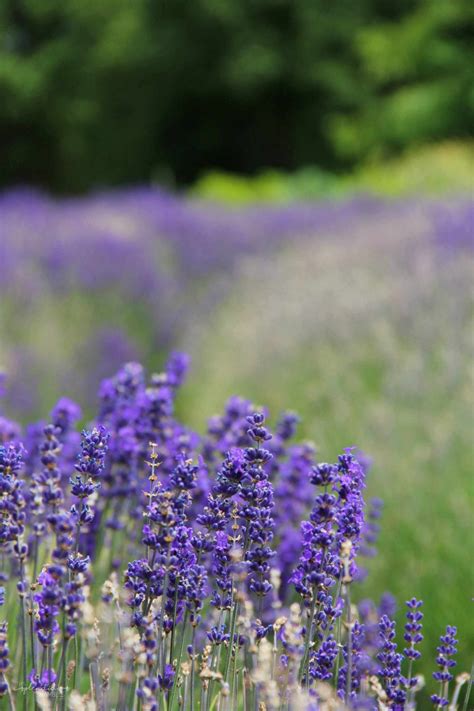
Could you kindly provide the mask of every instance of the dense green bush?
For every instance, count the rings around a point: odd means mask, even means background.
[[[468,135],[474,109],[467,57],[473,15],[466,0],[363,0],[356,3],[339,0],[176,0],[170,2],[115,0],[5,0],[0,7],[0,130],[4,141],[2,183],[33,181],[61,190],[81,190],[96,185],[157,179],[186,183],[210,168],[249,173],[268,166],[292,170],[309,164],[336,171],[373,156],[384,156],[416,143]]]

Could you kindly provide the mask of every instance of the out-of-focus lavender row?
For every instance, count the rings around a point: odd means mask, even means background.
[[[229,209],[219,205],[188,200],[157,189],[137,188],[129,190],[98,194],[81,199],[55,200],[31,190],[13,190],[0,197],[0,290],[2,305],[0,312],[0,333],[4,334],[0,348],[0,366],[9,372],[9,401],[18,414],[32,414],[42,407],[40,394],[54,390],[51,397],[65,389],[72,395],[94,390],[106,366],[108,371],[130,358],[159,359],[161,352],[183,336],[183,330],[223,298],[237,264],[244,258],[268,254],[291,242],[308,240],[308,249],[313,249],[313,237],[350,239],[354,229],[375,220],[382,225],[394,215],[423,211],[432,228],[427,237],[440,247],[444,259],[447,250],[472,246],[472,205],[450,201],[445,204],[413,201],[386,202],[365,195],[341,201]],[[55,364],[53,382],[45,382],[51,375],[51,362]],[[30,383],[24,376],[30,372]]]
[[[290,236],[313,233],[383,209],[382,201],[364,196],[345,201],[322,203],[302,203],[286,206],[258,206],[241,209],[230,209],[219,205],[183,199],[161,190],[144,188],[100,194],[85,198],[56,201],[34,191],[19,190],[6,193],[0,199],[2,257],[10,267],[25,259],[50,278],[52,287],[59,290],[80,284],[87,288],[101,288],[117,278],[117,261],[136,260],[136,273],[129,268],[124,275],[127,287],[139,294],[156,287],[157,274],[148,260],[151,253],[143,250],[166,245],[172,248],[174,265],[179,272],[194,276],[206,275],[217,269],[228,268],[242,252],[257,253],[277,246]],[[11,273],[2,273],[2,283],[11,283]],[[161,271],[168,265],[160,263]]]

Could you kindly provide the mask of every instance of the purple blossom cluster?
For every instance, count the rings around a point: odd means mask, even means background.
[[[354,448],[346,448],[335,463],[318,462],[312,445],[293,443],[299,419],[293,412],[283,413],[272,432],[267,412],[240,398],[231,397],[222,416],[213,417],[204,436],[190,430],[175,416],[175,399],[187,372],[188,357],[174,352],[162,373],[147,375],[138,363],[128,363],[100,386],[98,418],[79,434],[76,429],[81,410],[72,401],[61,399],[51,413],[49,423],[33,424],[24,430],[5,417],[1,420],[0,479],[1,609],[10,620],[0,620],[0,697],[6,708],[47,707],[55,711],[91,708],[146,711],[266,709],[414,709],[423,682],[416,670],[423,638],[421,600],[409,599],[402,643],[397,643],[392,599],[387,594],[378,605],[369,600],[357,600],[361,556],[373,556],[381,509],[379,499],[367,507],[364,497],[369,460]],[[456,628],[448,626],[441,640],[433,676],[440,688],[430,698],[435,709],[456,703],[464,687],[467,705],[471,687],[465,674],[455,678]]]
[[[447,251],[453,253],[460,250],[465,250],[472,251],[474,248],[474,202],[463,202],[455,206],[443,207],[439,206],[434,209],[433,214],[434,236],[436,244],[445,252]]]

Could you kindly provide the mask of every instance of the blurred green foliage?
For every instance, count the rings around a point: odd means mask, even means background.
[[[241,204],[266,201],[278,203],[309,199],[336,198],[362,192],[389,197],[412,195],[439,195],[471,193],[474,185],[474,147],[472,143],[451,141],[409,149],[401,156],[385,161],[376,160],[362,164],[350,173],[338,175],[309,166],[290,173],[273,170],[265,170],[254,176],[245,176],[216,171],[205,173],[190,190],[190,194],[205,199],[232,204]]]
[[[294,199],[307,199],[339,195],[345,192],[342,182],[336,176],[315,167],[304,167],[292,173],[286,173],[272,169],[264,170],[253,176],[244,176],[215,170],[204,174],[189,191],[191,195],[210,200],[233,204],[242,204],[254,202],[273,202],[277,203],[288,202]]]
[[[2,183],[34,182],[62,191],[77,191],[100,185],[156,179],[185,184],[211,168],[251,174],[267,166],[289,170],[316,164],[325,171],[344,170],[366,160],[397,154],[403,148],[445,138],[467,136],[472,125],[474,101],[468,54],[474,21],[474,13],[468,0],[331,0],[175,0],[166,3],[153,0],[4,0],[0,5],[0,129],[3,159]],[[310,175],[310,182],[332,186],[324,172]],[[271,175],[266,178],[278,192],[279,179]]]

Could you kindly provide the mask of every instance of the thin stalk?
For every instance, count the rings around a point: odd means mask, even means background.
[[[8,682],[6,682],[7,688],[7,692],[9,703],[9,707],[10,711],[16,711],[16,708],[15,703],[11,689],[11,688]]]
[[[44,670],[46,661],[46,647],[43,647],[42,653],[41,668],[41,675]]]
[[[136,685],[137,681],[135,679],[135,682],[131,684],[130,685],[129,697],[127,707],[129,709],[133,708],[136,704],[137,700],[136,691]]]
[[[61,652],[58,665],[59,671],[60,671],[58,679],[58,688],[63,680],[63,672],[65,680],[65,665],[64,663],[66,659],[66,649],[67,641],[65,638],[65,614],[63,611],[62,622],[62,639]]]
[[[230,666],[234,648],[234,639],[237,617],[239,606],[239,602],[234,602],[234,606],[232,612],[230,630],[229,646],[229,650],[226,661],[224,680],[227,684],[230,668]]]
[[[194,650],[195,636],[195,632],[196,628],[193,626],[192,636],[191,643],[191,668],[190,691],[190,710],[194,711],[194,685],[195,667]],[[201,709],[204,710],[204,706],[205,705],[201,704]]]
[[[220,701],[222,697],[221,692],[222,691],[218,691],[211,703],[210,708],[209,706],[209,711],[213,711],[214,708],[218,700]]]
[[[186,609],[183,619],[183,626],[178,655],[177,659],[176,670],[176,678],[179,673],[181,665],[181,661],[184,648],[184,643],[186,635],[186,625],[188,613],[188,609]],[[172,709],[173,705],[175,691],[177,678],[171,691],[171,694],[169,704],[169,708]]]
[[[408,670],[408,674],[406,683],[407,693],[407,698],[408,708],[412,708],[414,700],[415,694],[415,690],[411,686],[411,682],[413,675],[413,660],[414,659],[410,658]],[[412,646],[413,649],[413,643]]]
[[[451,703],[448,708],[448,711],[456,711],[459,697],[461,689],[466,680],[457,680],[454,692],[452,698]]]
[[[352,666],[353,662],[352,655],[352,613],[351,606],[350,585],[349,583],[346,587],[347,622],[348,635],[347,642],[347,663],[346,686],[346,704],[349,704],[352,687]]]
[[[339,597],[341,592],[342,582],[342,577],[341,575],[338,579],[336,590],[334,597],[334,603],[337,603],[337,601]],[[328,624],[325,631],[324,631],[321,643],[327,640],[328,637],[331,631],[331,626],[332,625]]]
[[[67,652],[68,640],[64,640],[64,645],[61,657],[62,661],[62,665],[60,681],[64,684],[61,697],[61,711],[66,711],[67,693],[67,680],[66,676],[67,662]],[[61,683],[58,684],[60,691],[61,689]]]
[[[76,557],[77,555],[79,550],[80,536],[81,528],[80,517],[82,513],[83,507],[83,501],[81,498],[81,504],[80,511],[77,523],[76,525],[75,538],[74,551]]]
[[[134,684],[132,685],[133,693],[133,711],[137,711],[138,707],[138,701],[139,701],[138,697],[136,693],[137,689],[138,678],[136,675]]]
[[[52,645],[49,645],[47,652],[48,662],[48,687],[51,686],[51,672],[53,665],[53,654]]]
[[[30,631],[31,656],[32,658],[32,668],[36,668],[36,652],[34,632],[33,610],[31,608],[30,621],[30,625],[29,623]]]
[[[237,694],[239,679],[238,680],[240,670],[236,669],[236,662],[234,665],[233,683],[232,692],[232,704],[231,708],[233,709],[237,709]]]
[[[254,711],[258,711],[259,703],[259,684],[257,681],[254,685]]]
[[[413,668],[413,660],[414,659],[410,658],[406,685],[409,690],[410,688],[410,683],[412,678]]]
[[[190,676],[186,675],[184,681],[184,690],[182,708],[185,709],[187,708],[187,703],[189,687],[189,677]]]
[[[94,700],[97,710],[100,711],[101,705],[99,701],[98,691],[97,666],[96,662],[91,662],[89,666],[90,683],[91,685],[92,699]]]
[[[304,674],[306,662],[309,655],[309,648],[311,640],[312,631],[315,611],[316,601],[315,590],[313,590],[313,597],[311,605],[310,612],[308,618],[309,623],[307,627],[307,631],[306,635],[305,644],[298,677],[300,683]]]
[[[96,541],[95,549],[94,562],[97,560],[101,550],[103,550],[103,546],[106,530],[104,523],[108,514],[110,507],[110,497],[106,501],[104,506],[100,513],[100,526]]]
[[[220,655],[221,645],[218,646],[214,644],[212,646],[212,651],[210,659],[209,668],[212,670],[218,670],[220,663]],[[219,609],[219,615],[217,625],[217,629],[221,629],[223,610]],[[211,678],[209,681],[209,691],[210,693],[213,684],[213,680]]]
[[[79,662],[79,642],[77,634],[76,634],[74,638],[74,657],[73,680],[73,685],[74,689],[77,689],[76,683],[77,675],[77,669]]]
[[[339,676],[340,659],[341,643],[342,645],[341,638],[342,627],[341,620],[340,616],[337,621],[337,627],[336,638],[338,646],[337,656],[335,662],[335,678],[337,684],[338,674]]]
[[[177,665],[176,669],[179,670],[181,663],[183,653],[184,649],[184,644],[186,636],[186,627],[189,609],[186,609],[185,612],[182,625],[183,627],[179,650],[177,661]]]
[[[124,706],[126,695],[126,684],[122,681],[120,681],[119,684],[118,696],[117,705],[117,711],[122,711],[123,708],[124,710]]]
[[[79,677],[78,688],[81,688],[82,677],[84,669],[85,646],[82,639],[80,639],[79,642],[79,660],[78,667]]]
[[[178,597],[178,585],[176,587],[174,598],[173,613],[173,625],[171,631],[170,645],[169,654],[169,664],[172,665],[173,659],[173,654],[174,642],[176,622],[176,617]]]
[[[35,582],[37,577],[38,562],[39,542],[39,538],[37,535],[35,539],[34,551],[34,555],[33,576],[33,582]]]
[[[170,552],[168,549],[166,568],[165,576],[160,606],[160,611],[158,623],[158,651],[159,667],[161,662],[164,675],[165,661],[165,650],[163,650],[163,642],[162,638],[163,634],[163,621],[165,606],[166,595],[168,584],[168,573]],[[156,550],[154,553],[150,567],[153,567]],[[147,615],[151,605],[151,600],[148,606]]]
[[[440,681],[439,690],[439,694],[438,692],[439,697],[442,697],[443,695],[443,683],[444,682]],[[439,703],[436,707],[438,709],[442,709],[442,707]]]
[[[233,604],[230,632],[229,647],[229,652],[226,661],[225,673],[224,677],[225,683],[227,683],[233,651],[235,630],[239,608],[239,602],[235,600],[234,593],[234,584],[232,587],[232,598],[231,605]],[[245,561],[245,557],[248,549],[249,539],[249,526],[247,523],[242,556],[242,561]]]
[[[474,677],[474,662],[473,665],[471,669],[471,673],[466,692],[463,704],[462,711],[467,711],[468,705],[469,700],[471,693]]]
[[[25,615],[25,608],[24,591],[20,595],[20,621],[22,644],[22,671],[23,683],[25,690],[27,687],[27,656],[28,652],[27,645],[26,624]],[[19,577],[22,584],[24,583],[24,569],[23,560],[19,561],[20,566]],[[25,692],[23,703],[24,709],[28,709],[29,704],[27,695]],[[20,546],[20,542],[18,539],[17,545]]]
[[[271,680],[273,681],[275,677],[276,669],[276,662],[278,649],[277,646],[277,634],[275,630],[274,629],[273,634],[272,654],[271,675]]]

